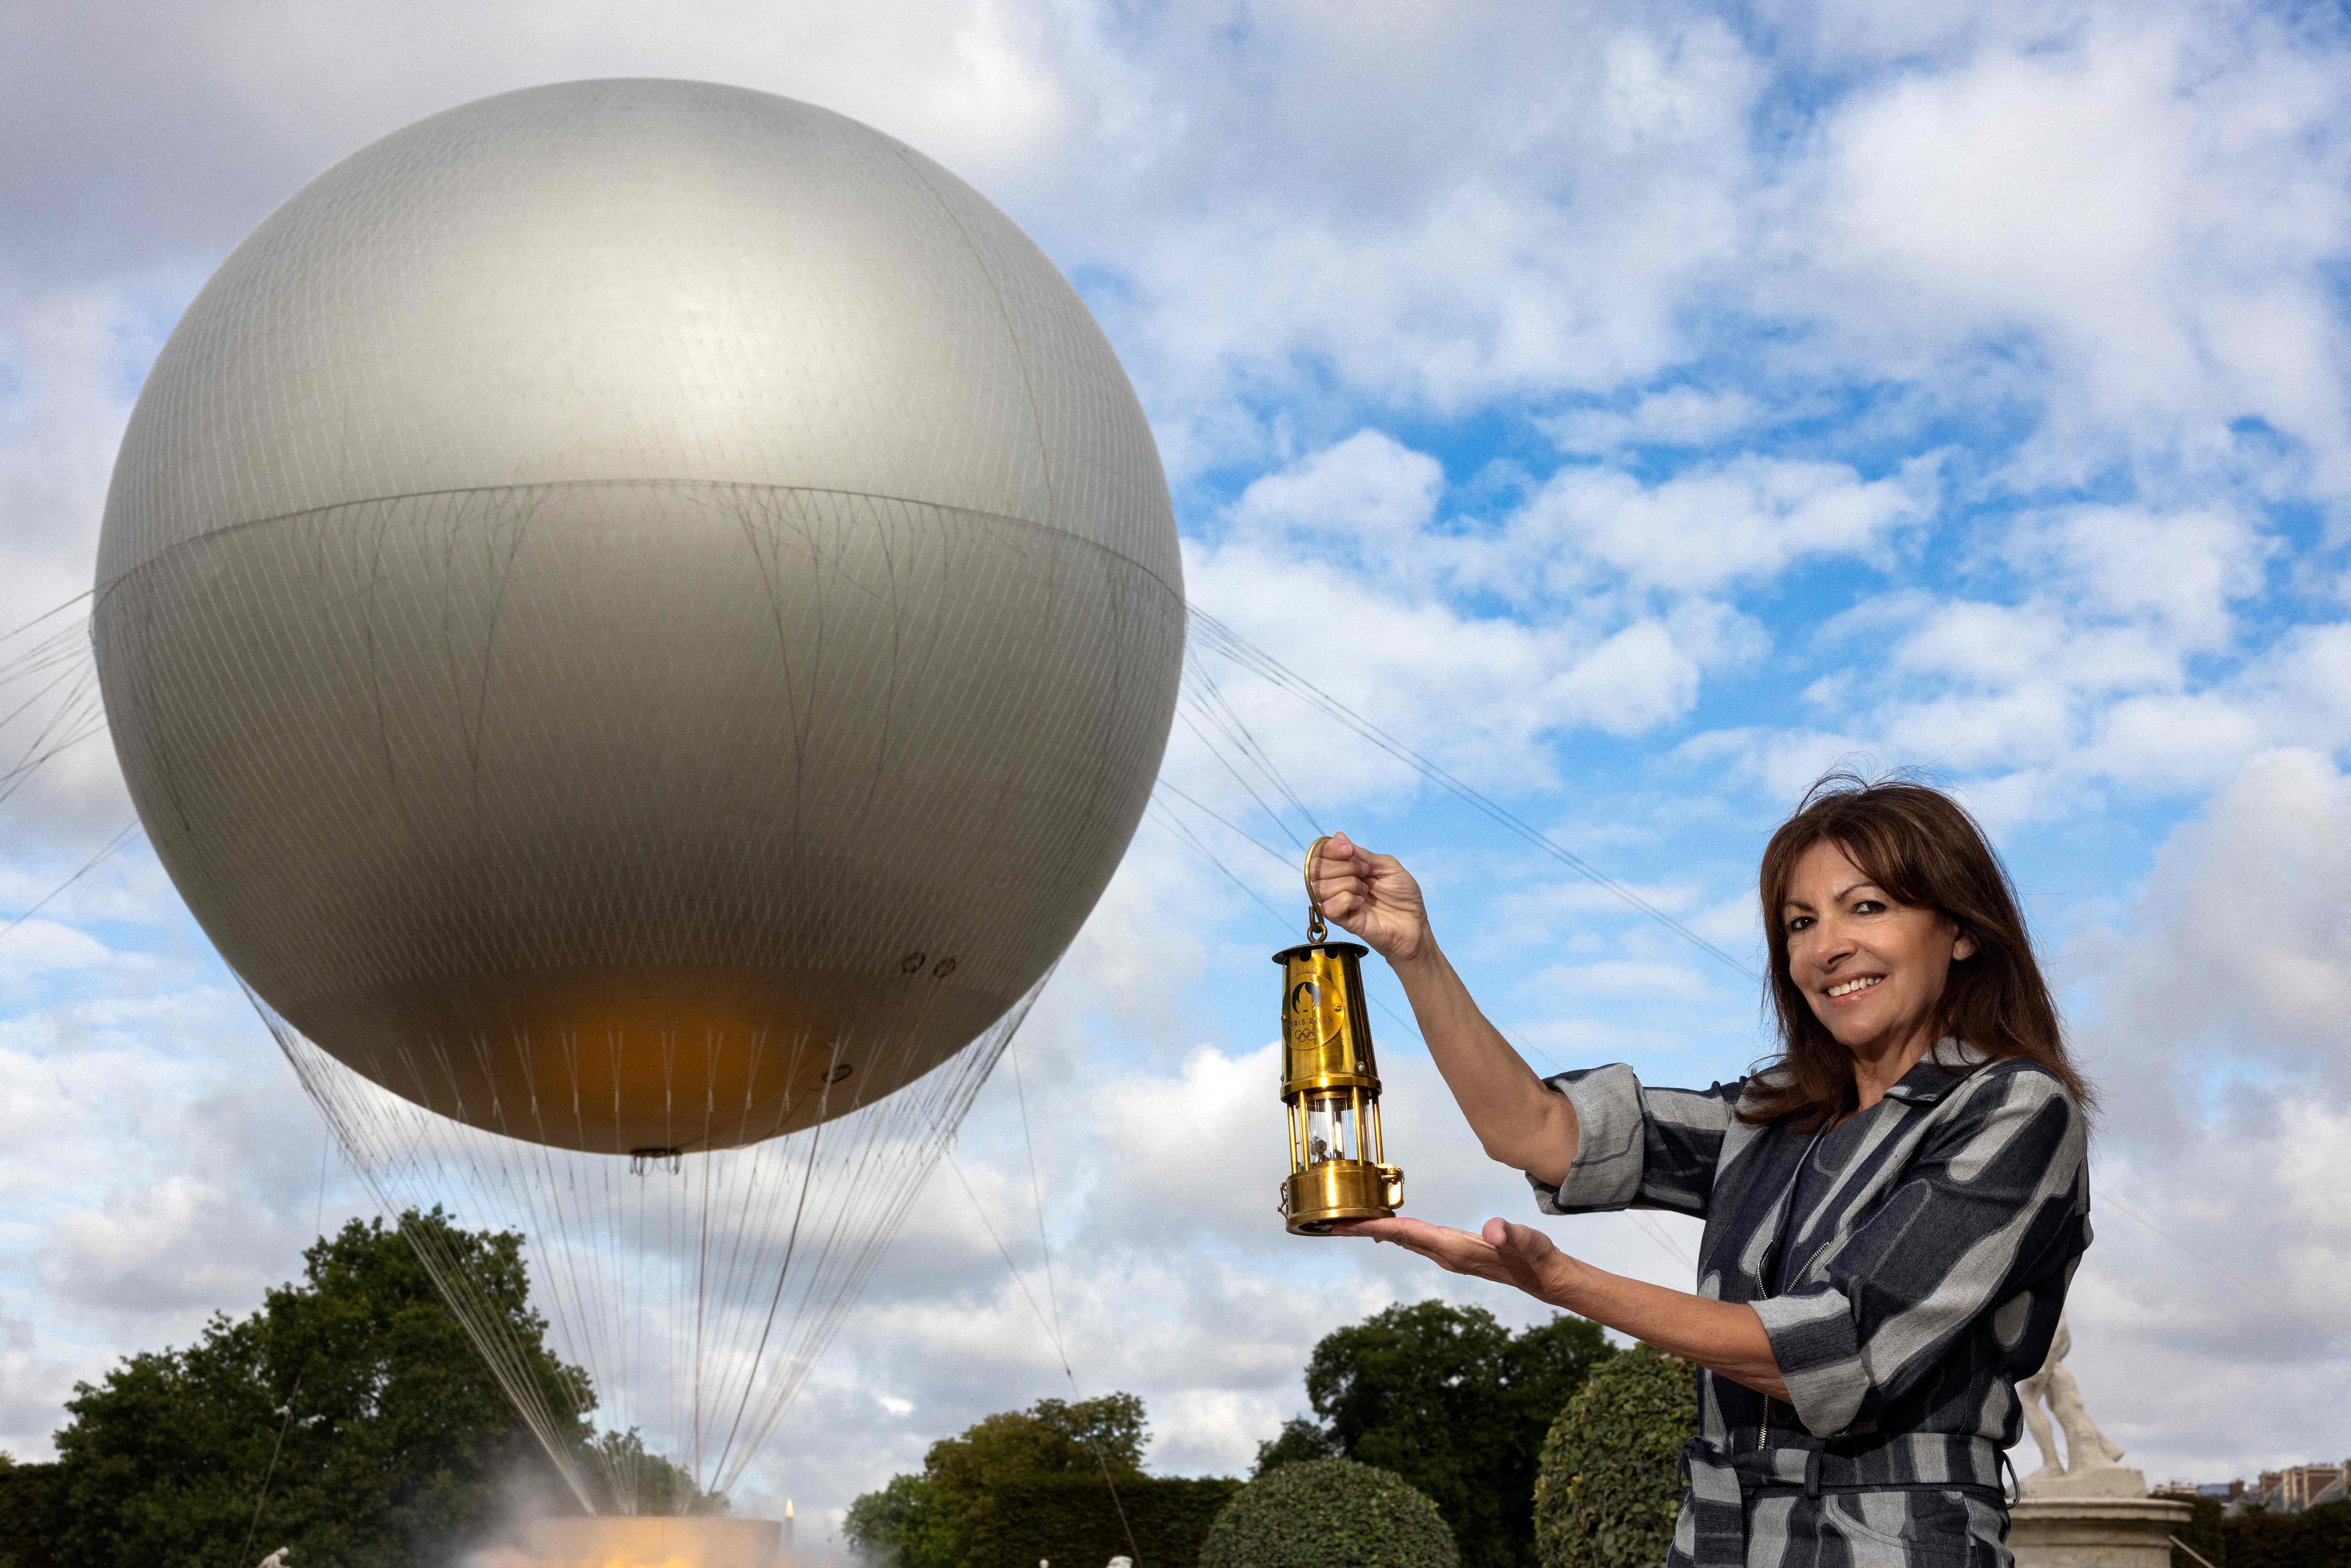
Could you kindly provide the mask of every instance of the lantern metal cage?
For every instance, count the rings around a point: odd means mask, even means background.
[[[1287,1112],[1291,1172],[1282,1186],[1280,1207],[1290,1234],[1326,1235],[1337,1222],[1390,1217],[1402,1203],[1403,1172],[1384,1161],[1379,1103],[1381,1089],[1365,1009],[1359,961],[1368,949],[1357,943],[1315,940],[1273,955],[1285,972],[1282,1009],[1284,1066],[1281,1092]]]

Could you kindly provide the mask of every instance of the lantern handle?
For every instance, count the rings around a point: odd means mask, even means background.
[[[1308,936],[1310,942],[1321,943],[1328,936],[1325,916],[1314,892],[1314,873],[1322,851],[1333,835],[1325,834],[1314,839],[1307,852],[1303,873],[1310,911]]]

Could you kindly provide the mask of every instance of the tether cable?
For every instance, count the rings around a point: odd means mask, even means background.
[[[1060,1330],[1037,1301],[962,1170],[950,1145],[946,1153],[947,1163],[1022,1294],[1051,1342],[1075,1403],[1083,1404]],[[1086,1445],[1096,1459],[1135,1567],[1142,1568],[1142,1557],[1107,1461],[1098,1443],[1089,1438]]]
[[[290,1425],[303,1375],[298,1374],[290,1393],[256,1501],[256,1509],[248,1529],[248,1534],[236,1560],[240,1567],[247,1561],[257,1529],[286,1432]]]
[[[21,926],[82,877],[130,841],[140,831],[141,824],[134,819],[116,834],[99,851],[60,883],[0,929],[0,937],[4,937]]]

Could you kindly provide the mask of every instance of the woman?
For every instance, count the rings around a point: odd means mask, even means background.
[[[1968,814],[1933,789],[1838,777],[1819,784],[1766,847],[1759,880],[1782,1053],[1752,1076],[1701,1092],[1646,1088],[1622,1064],[1538,1079],[1483,1016],[1435,941],[1416,883],[1398,862],[1333,837],[1314,867],[1313,892],[1328,917],[1377,950],[1402,980],[1432,1056],[1489,1157],[1527,1172],[1542,1213],[1662,1207],[1705,1220],[1695,1295],[1610,1274],[1560,1251],[1541,1231],[1494,1218],[1479,1236],[1400,1217],[1341,1228],[1413,1249],[1451,1270],[1499,1281],[1698,1364],[1700,1417],[1669,1562],[1717,1568],[1876,1568],[1879,1565],[2009,1562],[2002,1465],[2022,1421],[2013,1385],[2042,1365],[2075,1265],[2087,1245],[2086,1088],[2067,1058],[2053,1007],[2001,866]]]

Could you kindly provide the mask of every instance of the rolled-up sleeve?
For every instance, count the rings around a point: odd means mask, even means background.
[[[1629,1066],[1614,1065],[1558,1074],[1545,1082],[1570,1100],[1577,1115],[1578,1153],[1564,1179],[1555,1187],[1528,1175],[1540,1211],[1552,1216],[1606,1212],[1633,1207],[1663,1209],[1704,1218],[1723,1141],[1740,1092],[1740,1085],[1715,1085],[1706,1091],[1644,1088]]]
[[[1829,1438],[1870,1417],[1934,1369],[1980,1313],[2050,1271],[2066,1269],[2086,1244],[2086,1127],[2079,1108],[2056,1079],[2034,1067],[2020,1064],[1985,1071],[1953,1093],[1944,1122],[1924,1141],[1910,1170],[1872,1215],[1808,1269],[1797,1289],[1750,1304],[1761,1319],[1798,1418],[1812,1434]]]

